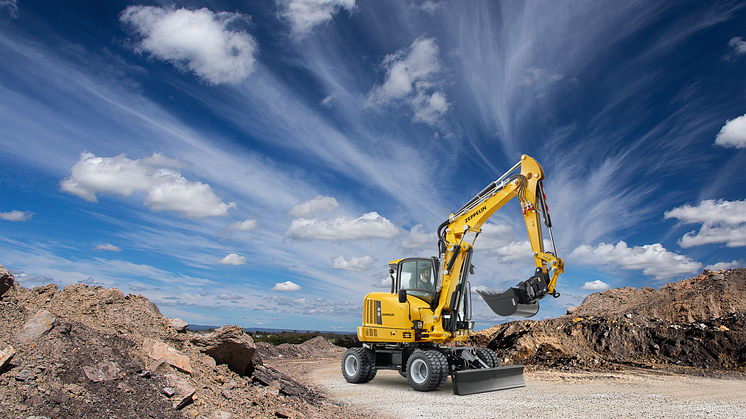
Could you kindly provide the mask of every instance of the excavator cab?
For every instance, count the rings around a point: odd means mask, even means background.
[[[435,264],[433,259],[415,258],[402,260],[398,264],[398,287],[396,287],[396,291],[404,290],[409,295],[417,297],[430,304],[436,297],[440,288],[438,283]]]

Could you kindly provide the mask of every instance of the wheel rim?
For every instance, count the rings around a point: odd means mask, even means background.
[[[427,379],[428,375],[428,368],[426,363],[421,359],[417,359],[412,362],[410,368],[409,375],[415,383],[420,384],[424,383]]]
[[[345,361],[345,371],[348,375],[349,376],[353,376],[357,373],[359,366],[357,358],[354,356],[348,356]]]

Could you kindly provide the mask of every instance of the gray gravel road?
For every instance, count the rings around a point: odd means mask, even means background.
[[[303,367],[307,379],[324,389],[332,398],[378,416],[398,419],[411,418],[612,418],[746,418],[746,379],[732,378],[727,379],[695,377],[675,374],[654,374],[642,372],[590,373],[534,372],[525,374],[526,387],[468,396],[453,396],[450,379],[440,391],[424,393],[413,391],[404,378],[394,371],[379,371],[375,379],[369,383],[357,385],[347,383],[342,376],[338,359],[315,362],[305,362]]]

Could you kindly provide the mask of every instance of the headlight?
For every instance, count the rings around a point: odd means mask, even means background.
[[[413,327],[415,330],[419,330],[423,328],[423,322],[420,320],[417,320],[413,321]]]

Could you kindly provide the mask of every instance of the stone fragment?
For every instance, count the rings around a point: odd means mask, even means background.
[[[12,359],[16,352],[14,348],[11,345],[0,351],[0,370],[1,372],[10,361]]]
[[[4,266],[0,265],[0,298],[4,294],[11,288],[13,287],[15,281],[14,277]]]
[[[35,379],[37,377],[34,373],[27,369],[24,369],[15,375],[15,379],[19,381],[24,381],[24,382]]]
[[[301,419],[306,417],[301,413],[288,408],[283,408],[281,409],[280,409],[275,412],[275,416],[279,418],[282,418]]]
[[[221,389],[221,393],[223,396],[225,398],[229,400],[232,399],[232,396],[229,390],[225,389]]]
[[[172,374],[176,372],[171,366],[168,362],[163,359],[160,359],[155,362],[156,363],[151,365],[151,369],[154,374],[159,375],[163,375]]]
[[[195,393],[195,389],[184,379],[179,376],[174,374],[166,375],[167,385],[174,390],[174,394],[170,398],[173,408],[178,409],[182,408],[192,401],[192,398]]]
[[[29,319],[24,325],[22,329],[17,334],[17,339],[22,343],[27,343],[43,335],[52,328],[56,319],[52,314],[45,310],[41,310]]]
[[[172,397],[175,393],[174,389],[170,387],[165,387],[161,389],[161,392],[168,397]]]
[[[145,338],[143,344],[143,352],[149,357],[155,360],[163,359],[170,365],[183,372],[193,375],[193,369],[189,358],[184,354],[160,341],[148,338]],[[150,368],[154,371],[156,369]]]
[[[254,357],[256,348],[253,341],[250,336],[244,333],[241,327],[234,325],[221,327],[207,335],[194,335],[191,339],[192,344],[211,357],[219,364],[227,364],[231,370],[240,375],[251,375],[254,368],[252,361]]]
[[[128,368],[132,370],[137,373],[141,372],[144,368],[142,364],[139,360],[135,359],[134,359],[124,365]]]
[[[173,327],[178,333],[183,333],[187,331],[188,323],[179,318],[175,318],[173,319],[169,319],[169,322],[172,328]]]
[[[233,415],[230,413],[223,411],[218,410],[214,411],[210,417],[210,419],[231,419]]]
[[[96,382],[110,381],[122,378],[124,375],[121,369],[117,365],[109,361],[108,361],[97,364],[96,366],[84,366],[83,369],[84,373],[89,380]]]
[[[143,370],[137,373],[141,378],[150,378],[152,374],[153,373],[149,370]]]

